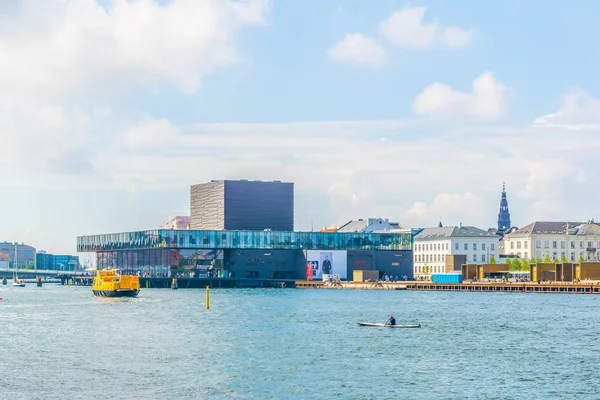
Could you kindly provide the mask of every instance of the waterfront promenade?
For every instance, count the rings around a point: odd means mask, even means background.
[[[469,282],[453,284],[445,283],[437,283],[426,281],[388,282],[342,282],[334,284],[333,283],[317,281],[296,281],[296,287],[303,288],[326,289],[347,289],[370,290],[402,290],[435,291],[480,292],[555,293],[594,294],[600,294],[600,282],[596,281],[583,282],[579,283],[563,282],[547,282],[543,283],[527,282]]]

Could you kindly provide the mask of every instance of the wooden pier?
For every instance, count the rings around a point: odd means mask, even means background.
[[[584,294],[600,294],[600,284],[596,283],[544,283],[535,283],[529,282],[525,283],[521,282],[513,283],[466,283],[456,284],[423,282],[412,282],[406,285],[408,290],[440,291],[499,292],[543,293],[561,293]]]
[[[470,292],[502,292],[525,293],[561,293],[584,294],[600,294],[600,282],[588,283],[571,283],[559,282],[553,283],[513,282],[509,283],[487,282],[465,283],[457,284],[408,281],[410,282],[343,282],[335,284],[329,282],[296,280],[296,287],[301,288],[326,289],[351,289],[374,290],[406,290],[429,291],[447,291]]]

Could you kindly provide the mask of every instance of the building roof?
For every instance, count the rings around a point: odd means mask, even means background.
[[[388,232],[392,230],[402,229],[401,223],[397,222],[391,222],[386,218],[369,218],[365,219],[352,220],[343,225],[337,229],[337,232],[355,232],[359,233],[364,232]]]
[[[576,222],[556,221],[552,222],[546,221],[536,221],[525,226],[510,233],[509,235],[521,235],[544,234],[566,234],[567,222],[570,233],[571,233],[571,229],[583,224],[580,222]]]
[[[365,230],[368,226],[368,221],[361,219],[360,219],[356,221],[351,220],[337,229],[337,232],[361,232]]]
[[[456,227],[444,227],[426,228],[414,237],[415,241],[420,240],[434,240],[456,238],[495,238],[499,239],[499,236],[493,233],[471,226],[460,226]]]

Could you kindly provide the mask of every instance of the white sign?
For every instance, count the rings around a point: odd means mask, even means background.
[[[332,250],[307,250],[307,264],[312,265],[313,273],[313,279],[319,279],[323,277],[323,274],[327,274],[331,275],[334,274],[339,275],[341,279],[347,279],[347,252],[344,250],[330,251]]]

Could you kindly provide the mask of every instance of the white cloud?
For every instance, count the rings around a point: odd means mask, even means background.
[[[481,119],[495,119],[503,116],[507,107],[508,97],[508,89],[504,84],[495,79],[492,73],[484,73],[473,81],[472,89],[471,93],[455,91],[450,86],[436,82],[426,87],[415,99],[412,106],[415,113],[423,115],[452,116],[469,116]]]
[[[561,108],[554,113],[542,116],[534,120],[533,126],[541,128],[557,128],[571,130],[577,130],[592,129],[596,130],[600,129],[600,100],[591,97],[586,93],[582,91],[575,91],[565,95]]]
[[[163,147],[177,140],[180,133],[180,130],[165,119],[159,119],[151,118],[148,120],[140,123],[127,129],[125,136],[126,145],[134,149],[147,148]]]
[[[475,35],[474,29],[466,29],[454,26],[444,26],[436,22],[424,23],[423,20],[427,8],[423,7],[414,7],[412,8],[407,8],[394,12],[380,24],[380,31],[387,39],[391,43],[399,46],[426,47],[437,44],[440,44],[447,47],[464,47],[470,44]]]
[[[216,68],[229,65],[240,60],[234,45],[236,34],[242,27],[260,24],[266,8],[266,1],[252,0],[246,2],[214,0],[175,0],[163,5],[153,0],[139,0],[135,1],[115,0],[105,9],[95,0],[21,0],[15,13],[5,16],[0,31],[0,89],[26,91],[54,95],[68,93],[79,93],[91,88],[102,92],[140,86],[163,81],[175,82],[183,89],[191,91],[198,89],[202,77]]]
[[[337,61],[353,61],[362,64],[366,64],[377,65],[381,64],[385,61],[386,55],[385,51],[374,39],[359,33],[352,33],[345,36],[343,40],[334,45],[329,51],[330,58]]]
[[[175,85],[186,92],[199,89],[203,77],[217,68],[240,62],[242,58],[236,50],[236,36],[242,28],[263,24],[263,16],[268,9],[268,0],[172,0],[167,3],[155,0],[110,0],[104,8],[99,0],[18,0],[14,7],[0,15],[0,166],[6,172],[18,171],[23,174],[79,173],[93,171],[98,148],[112,147],[127,120],[116,122],[118,118],[129,118],[108,108],[114,98],[120,99],[139,90],[147,92],[164,84]],[[159,140],[165,140],[164,121],[154,121],[158,126],[139,126],[127,134],[128,144],[148,146]]]
[[[474,29],[467,30],[457,27],[447,27],[442,30],[443,34],[443,38],[442,40],[445,45],[449,47],[464,47],[468,46],[475,37],[475,33]]]
[[[412,206],[403,216],[403,220],[408,221],[420,221],[422,227],[426,227],[435,226],[441,217],[443,225],[457,225],[461,222],[469,225],[469,221],[481,221],[482,217],[481,210],[485,209],[483,199],[469,191],[462,193],[440,193],[435,196],[431,204],[427,204],[421,201],[414,202]]]

